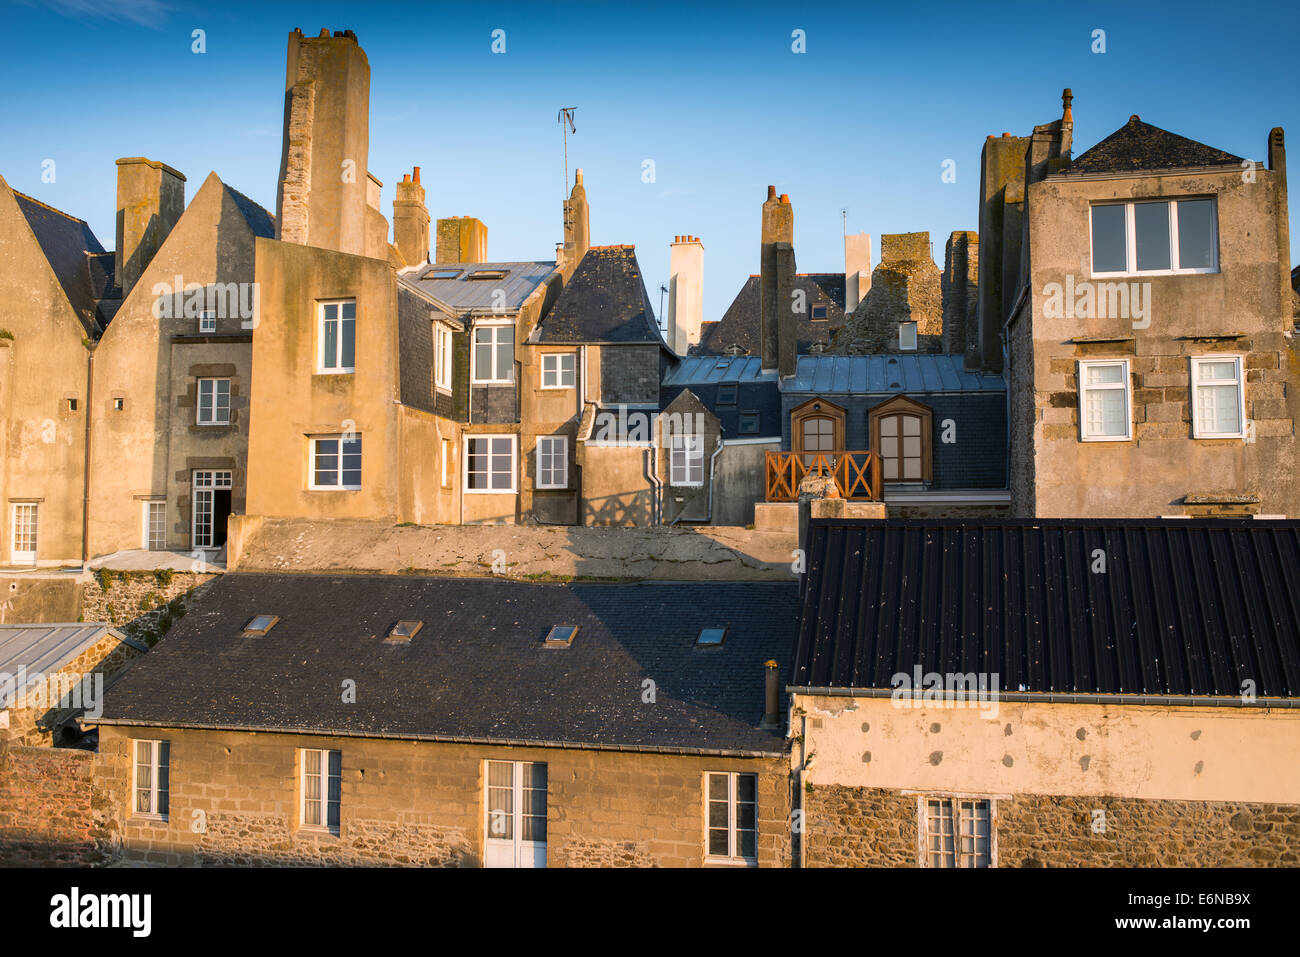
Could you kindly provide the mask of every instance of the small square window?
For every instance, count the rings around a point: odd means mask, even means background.
[[[125,402],[124,398],[117,397],[112,399],[112,407],[113,411],[124,411]]]
[[[696,645],[702,647],[719,647],[723,645],[729,629],[725,628],[706,628],[701,630],[697,638]]]
[[[199,320],[199,333],[214,333],[216,330],[216,311],[203,311]]]
[[[738,385],[734,383],[726,383],[718,386],[717,403],[719,406],[726,405],[735,405],[738,398]]]
[[[571,645],[579,629],[579,626],[558,625],[551,628],[545,639],[546,646],[555,647],[567,647]]]
[[[917,322],[905,322],[900,324],[899,329],[899,347],[900,351],[916,351],[918,346]]]
[[[271,629],[279,620],[278,616],[262,614],[255,616],[248,622],[243,631],[243,635],[266,635]]]
[[[78,400],[75,398],[69,398],[66,400],[67,406],[67,412],[78,412]]]
[[[811,318],[814,320],[826,320],[828,315],[827,306],[823,304],[819,305],[813,305],[811,312]]]
[[[753,435],[759,433],[760,418],[759,413],[750,411],[740,413],[739,422],[739,433],[743,435]]]

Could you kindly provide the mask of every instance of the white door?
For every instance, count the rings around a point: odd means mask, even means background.
[[[38,523],[38,505],[34,503],[15,503],[12,508],[11,521],[12,536],[11,547],[11,559],[14,564],[36,564]]]
[[[486,765],[485,798],[485,867],[529,868],[546,867],[546,817],[547,767],[544,763],[498,761],[487,761]]]

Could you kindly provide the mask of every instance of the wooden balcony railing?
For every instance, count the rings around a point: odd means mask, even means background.
[[[883,501],[883,484],[880,457],[871,451],[838,451],[812,454],[767,451],[765,455],[765,478],[766,502],[790,502],[798,500],[800,483],[809,474],[832,477],[841,498],[874,501]]]

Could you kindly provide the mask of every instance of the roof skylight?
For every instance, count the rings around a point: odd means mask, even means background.
[[[266,614],[260,614],[253,617],[245,626],[243,630],[243,635],[266,635],[276,623],[280,620],[278,616]]]
[[[701,630],[697,638],[696,645],[702,647],[718,647],[722,646],[725,640],[728,630],[727,628],[706,628]]]
[[[545,639],[546,646],[553,647],[566,647],[570,646],[579,629],[579,626],[557,625],[551,628]]]

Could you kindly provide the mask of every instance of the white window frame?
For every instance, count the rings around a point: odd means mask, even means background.
[[[1103,359],[1077,360],[1076,377],[1078,386],[1079,441],[1090,442],[1131,442],[1133,434],[1132,385],[1129,358]],[[1101,391],[1123,389],[1125,409],[1125,431],[1123,435],[1093,435],[1088,431],[1087,416],[1087,394],[1092,391]],[[1122,383],[1094,385],[1086,385],[1086,371],[1089,367],[1115,365],[1122,367]]]
[[[146,550],[157,551],[166,550],[167,527],[166,522],[166,500],[147,500],[142,503],[142,547]],[[155,509],[160,510],[162,514],[161,521],[161,539],[156,546],[153,534],[152,516]]]
[[[168,820],[170,776],[170,745],[168,741],[149,739],[131,739],[132,771],[130,799],[131,817],[163,821]],[[141,770],[148,771],[148,783],[141,784]],[[167,781],[165,786],[161,781],[163,768],[167,770]],[[142,795],[145,799],[146,809],[140,809]],[[142,761],[141,748],[142,744],[147,753]]]
[[[514,324],[510,322],[482,322],[474,325],[470,334],[470,343],[472,374],[472,383],[477,384],[489,384],[500,385],[509,384],[514,381]],[[486,331],[491,333],[490,355],[492,368],[488,371],[488,375],[484,376],[479,368],[478,357],[478,335],[480,331]],[[501,347],[500,336],[505,329],[511,333],[511,351],[504,370],[496,368]]]
[[[941,868],[945,866],[932,864],[929,843],[929,801],[948,802],[953,825],[953,856],[955,868],[985,866],[992,868],[998,867],[997,830],[997,815],[998,799],[989,795],[934,793],[917,794],[917,832],[918,836],[917,853],[918,866],[925,868]],[[976,863],[963,864],[963,861],[976,861],[975,850],[965,851],[962,846],[962,819],[961,814],[964,804],[987,804],[989,824],[987,865],[980,865]]]
[[[704,775],[704,858],[706,863],[752,866],[757,866],[760,829],[759,825],[758,774],[751,772],[721,771],[705,770]],[[738,783],[741,776],[754,778],[754,857],[745,856],[739,851],[737,810],[738,804]],[[722,802],[723,798],[713,796],[714,775],[727,777],[727,793],[725,797],[728,810],[727,832],[728,836],[728,851],[726,855],[712,854],[710,836],[711,827],[710,804]]]
[[[523,817],[537,817],[537,815],[525,813],[525,791],[535,790],[524,786],[524,767],[538,764],[546,769],[547,781],[546,802],[547,810],[546,825],[549,834],[549,792],[550,774],[546,762],[485,760],[483,764],[483,790],[484,864],[488,867],[546,867],[547,841],[529,841],[523,839]],[[493,764],[511,767],[511,793],[510,834],[508,838],[494,836],[490,770]]]
[[[355,432],[350,434],[350,438],[345,438],[349,433],[321,434],[308,436],[307,488],[314,491],[359,491],[362,487],[360,480],[355,484],[343,484],[343,445],[345,441],[358,443],[362,456],[362,471],[364,477],[364,449],[361,432]],[[337,454],[338,460],[334,473],[338,481],[336,484],[322,484],[318,482],[316,463],[317,455],[317,444],[322,441],[337,441],[339,444]]]
[[[232,472],[228,470],[195,470],[192,474],[191,484],[192,492],[191,545],[192,549],[214,549],[213,538],[215,518],[215,490],[233,490]],[[200,534],[200,519],[205,509],[208,515],[206,536]]]
[[[902,322],[899,326],[899,347],[900,351],[911,352],[917,351],[919,339],[918,324],[913,321],[909,322]],[[910,337],[905,336],[905,332],[910,332]]]
[[[1189,357],[1189,381],[1190,385],[1189,406],[1193,428],[1193,439],[1238,439],[1246,437],[1246,408],[1245,401],[1246,381],[1245,358],[1240,354],[1210,354]],[[1202,384],[1199,378],[1199,369],[1204,363],[1234,361],[1236,370],[1235,382],[1238,393],[1238,430],[1231,432],[1217,432],[1202,428],[1199,414],[1198,391]],[[1212,383],[1221,385],[1230,380],[1207,380],[1205,384],[1208,388]]]
[[[299,749],[300,776],[299,781],[299,829],[322,832],[338,835],[341,823],[341,751],[328,749]],[[318,786],[319,797],[311,802],[319,805],[319,823],[308,823],[308,781],[314,781]],[[308,772],[308,754],[319,755],[320,761],[319,771]],[[331,797],[331,779],[337,781],[337,797]],[[338,823],[329,824],[331,808]],[[337,775],[331,772],[331,762],[336,764],[338,771]]]
[[[703,436],[695,433],[682,433],[672,432],[669,438],[669,484],[673,487],[702,487],[704,483],[704,449]],[[700,477],[698,481],[691,480],[692,465],[698,465]]]
[[[216,333],[216,326],[217,314],[215,311],[207,310],[201,313],[198,322],[198,332],[202,334]]]
[[[13,502],[10,511],[10,525],[11,531],[10,544],[11,561],[15,564],[36,564],[39,545],[39,503],[31,502]],[[20,524],[19,513],[31,515],[30,521],[24,519]],[[20,541],[20,529],[30,529],[30,536],[25,534]]]
[[[545,390],[556,390],[571,389],[576,387],[576,352],[550,352],[541,354],[541,388]],[[567,371],[571,382],[564,383],[566,359],[568,367]],[[547,383],[550,376],[550,384]]]
[[[476,433],[465,435],[462,450],[462,492],[469,494],[515,494],[518,489],[518,436],[512,433]],[[470,442],[478,440],[489,440],[489,469],[487,475],[490,486],[492,473],[490,468],[491,440],[509,439],[511,444],[510,488],[472,488],[470,480]]]
[[[196,380],[196,424],[202,426],[225,426],[230,424],[231,379],[227,377],[201,377]],[[226,383],[226,403],[224,413],[224,418],[218,418],[219,408],[217,401],[220,383]],[[204,383],[212,383],[210,401],[207,410],[209,416],[205,418]]]
[[[440,323],[434,323],[434,378],[435,390],[447,394],[451,394],[452,384],[452,371],[453,345],[452,330]]]
[[[1219,235],[1217,213],[1217,200],[1215,196],[1188,195],[1173,197],[1149,197],[1117,202],[1098,202],[1090,204],[1088,211],[1089,261],[1090,275],[1095,278],[1130,276],[1150,276],[1210,274],[1219,272]],[[1179,268],[1179,242],[1177,204],[1186,201],[1200,201],[1209,200],[1211,205],[1211,223],[1213,231],[1213,260],[1210,267]],[[1136,217],[1135,210],[1137,204],[1168,203],[1169,215],[1170,269],[1142,270],[1137,269]],[[1126,269],[1119,271],[1100,272],[1091,269],[1094,252],[1093,239],[1092,210],[1102,206],[1123,206],[1125,210],[1125,229]]]
[[[355,372],[356,350],[356,299],[335,299],[317,301],[317,374],[346,374]],[[352,323],[353,365],[344,366],[340,364],[343,348],[345,323]],[[334,356],[325,356],[327,322],[336,322],[339,328],[336,340],[336,350]],[[338,306],[338,319],[326,320],[325,311],[328,306]],[[343,317],[343,309],[344,305],[351,305],[353,309],[353,316],[350,320]]]
[[[537,440],[536,453],[536,489],[567,489],[569,485],[568,474],[568,438],[565,434],[555,436],[539,436]],[[556,469],[544,469],[544,446],[558,444],[561,463],[558,478],[555,474]],[[547,471],[551,473],[549,482],[544,479]],[[550,454],[552,458],[557,454],[553,449]]]

